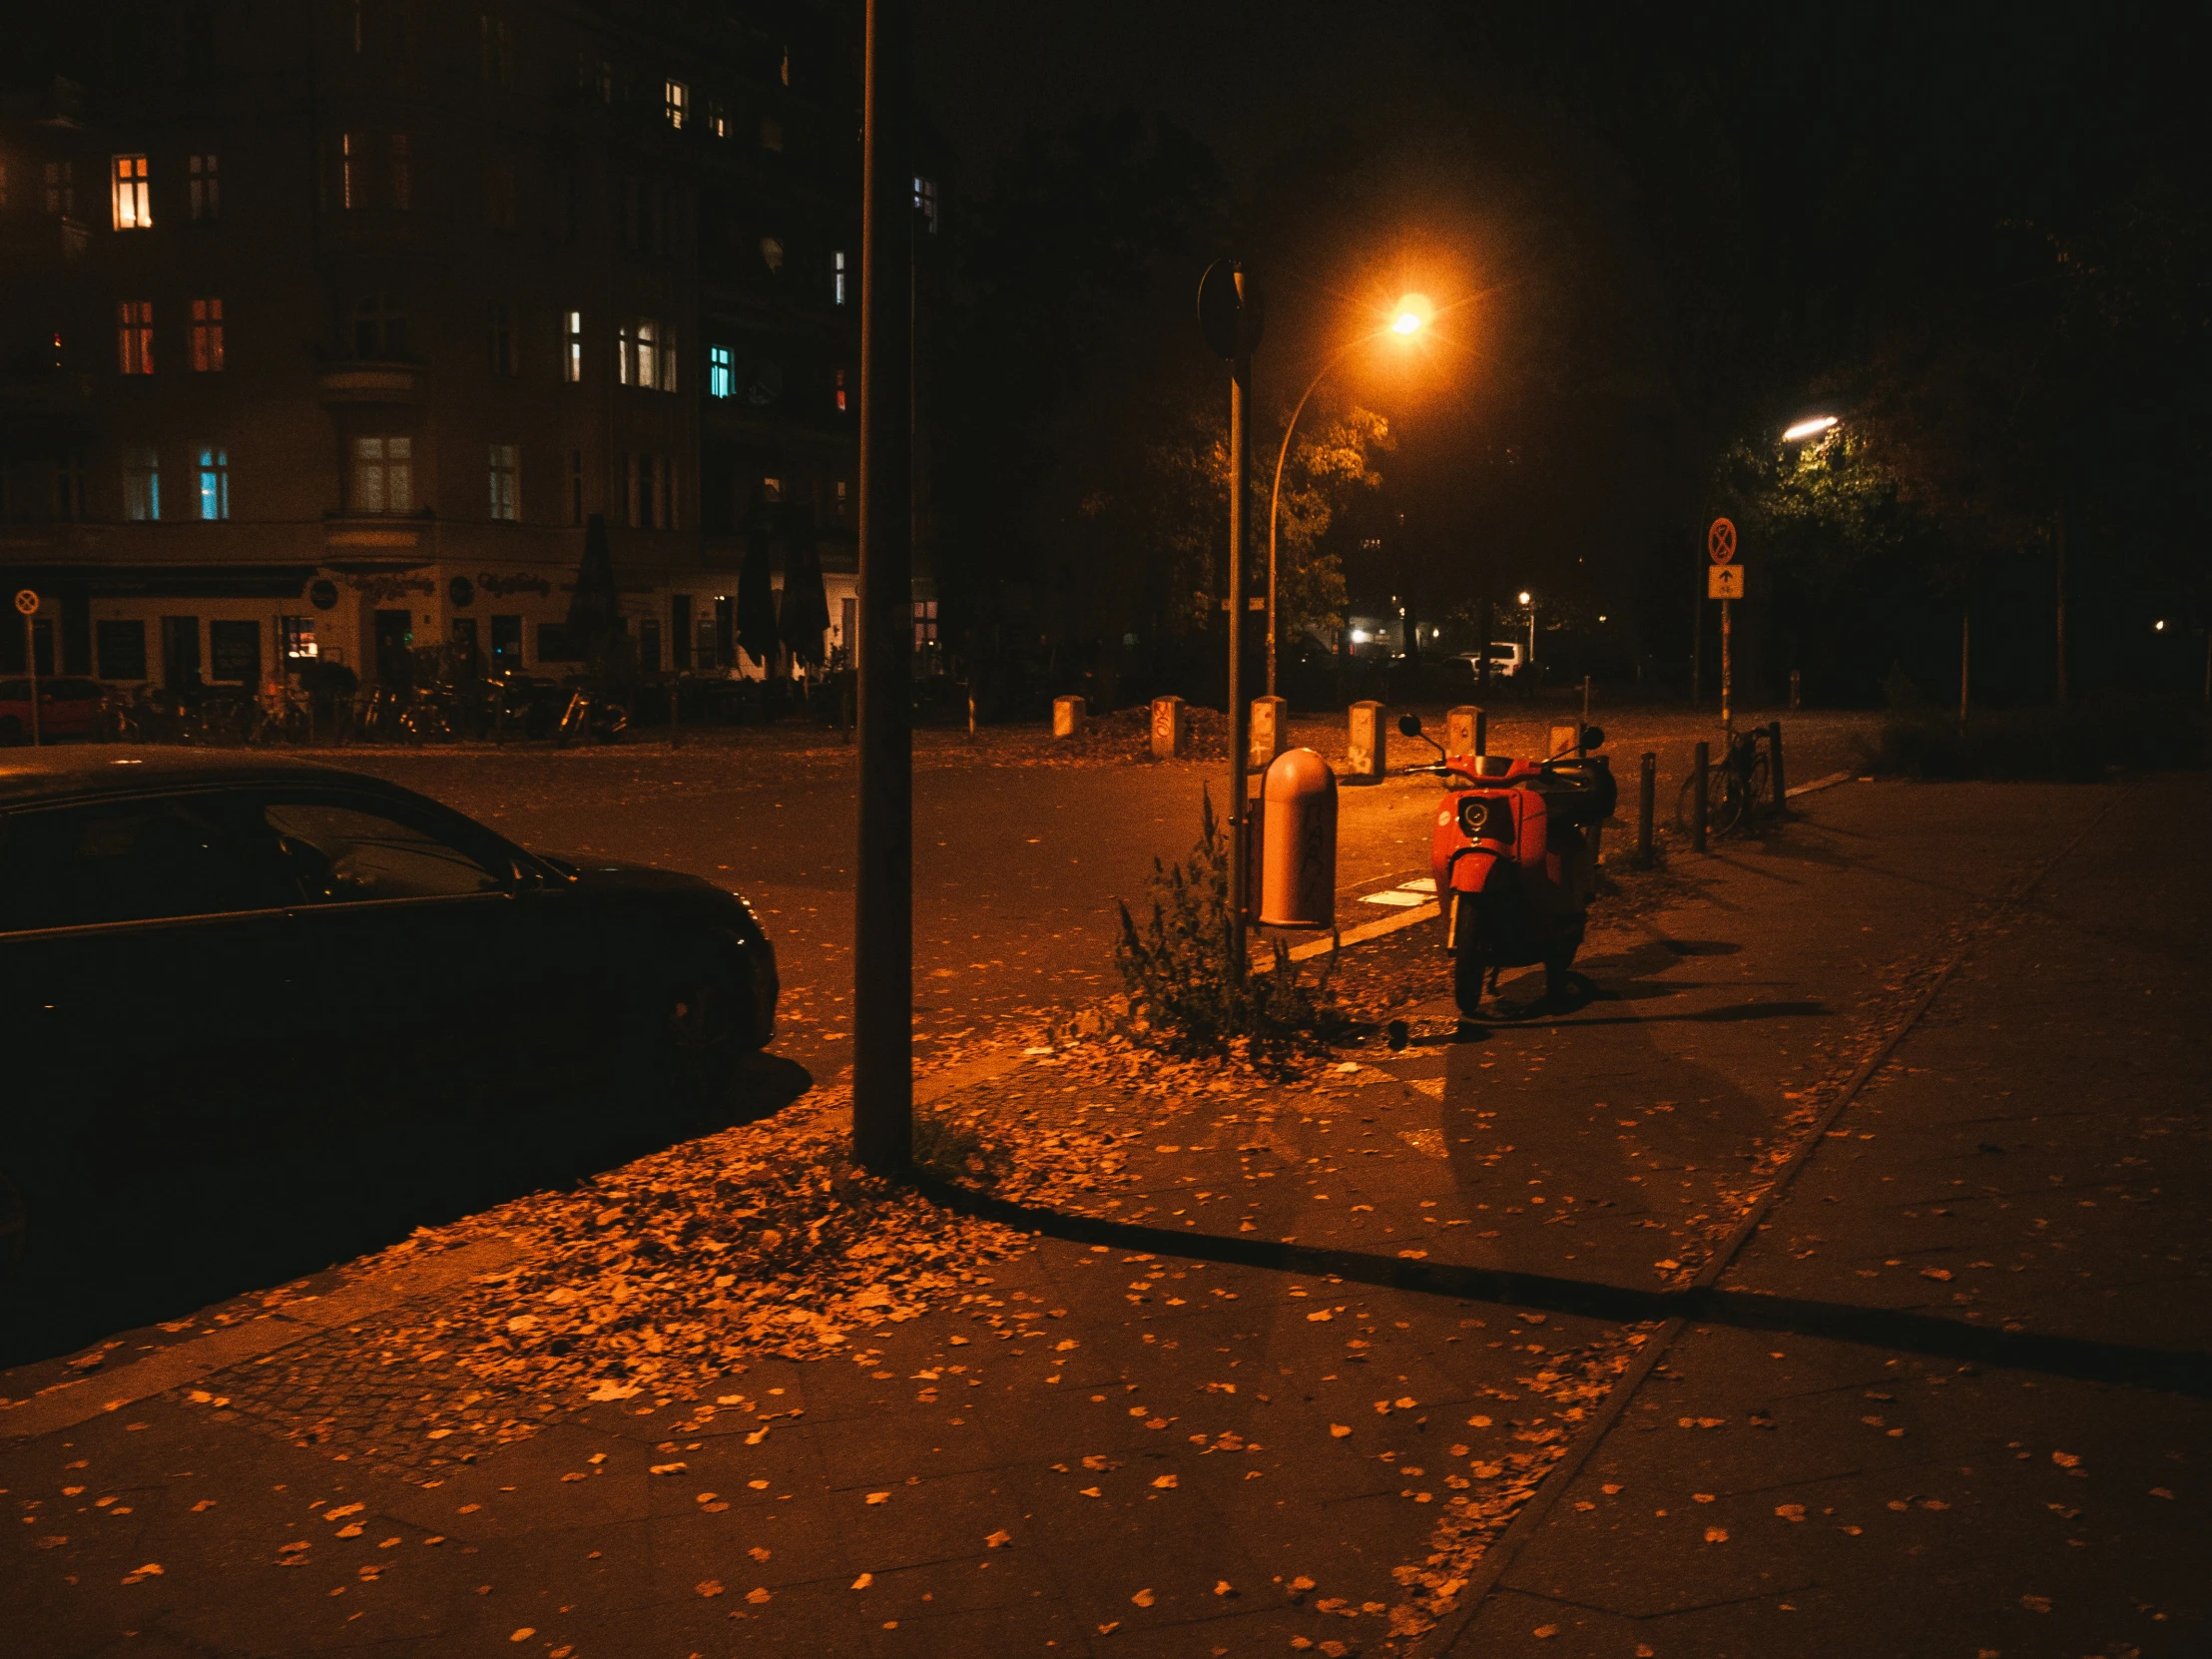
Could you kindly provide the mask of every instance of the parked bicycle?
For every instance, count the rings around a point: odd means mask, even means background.
[[[1710,762],[1706,774],[1706,829],[1709,835],[1720,836],[1750,831],[1761,817],[1768,815],[1771,784],[1767,757],[1760,747],[1760,732],[1756,729],[1732,735],[1723,754]],[[1694,770],[1685,778],[1679,793],[1675,816],[1676,827],[1686,834],[1694,829],[1698,780]]]

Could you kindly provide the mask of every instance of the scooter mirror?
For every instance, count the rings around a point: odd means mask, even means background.
[[[1605,735],[1601,727],[1588,726],[1583,729],[1583,745],[1587,750],[1601,747],[1605,741]]]
[[[1401,736],[1409,738],[1418,737],[1422,730],[1422,723],[1417,715],[1408,713],[1400,716],[1397,722],[1397,728]]]

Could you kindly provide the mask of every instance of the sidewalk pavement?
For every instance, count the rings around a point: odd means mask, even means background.
[[[1517,1271],[1590,1293],[1666,1293],[1730,1265],[1722,1289],[2199,1354],[2205,1351],[2203,871],[2177,865],[2172,826],[2203,819],[2202,780],[2091,790],[1861,786],[1816,797],[1786,832],[1672,868],[1584,953],[1598,996],[1573,1015],[1458,1033],[1439,1002],[1410,1006],[1414,1042],[1290,1086],[1209,1079],[1075,1043],[943,1100],[1015,1149],[1007,1192],[1192,1235],[1187,1258],[1041,1236],[917,1318],[879,1327],[839,1359],[759,1359],[699,1398],[460,1395],[468,1451],[444,1459],[410,1404],[451,1398],[451,1372],[395,1334],[498,1291],[499,1267],[317,1326],[293,1303],[230,1327],[198,1377],[184,1340],[143,1333],[162,1387],[112,1411],[57,1406],[133,1393],[116,1362],[65,1387],[59,1366],[0,1377],[31,1434],[0,1410],[0,1483],[24,1520],[0,1570],[0,1606],[49,1653],[724,1654],[886,1653],[2179,1653],[2203,1651],[2205,1404],[2195,1396],[1939,1362],[1915,1348],[1485,1303],[1205,1259],[1264,1241],[1360,1251],[1374,1264]],[[1444,962],[1428,928],[1366,945],[1437,991]],[[1848,1082],[1918,1013],[1882,1071],[1834,1119]],[[1999,902],[2048,861],[2024,903]]]

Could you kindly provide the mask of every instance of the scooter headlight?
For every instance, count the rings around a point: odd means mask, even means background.
[[[1507,803],[1493,797],[1472,796],[1462,801],[1459,808],[1459,822],[1462,832],[1471,840],[1511,838],[1511,813]]]

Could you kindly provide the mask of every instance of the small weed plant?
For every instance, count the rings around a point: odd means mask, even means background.
[[[1311,981],[1301,975],[1282,940],[1272,941],[1273,971],[1253,972],[1246,963],[1232,963],[1229,888],[1229,841],[1215,818],[1209,794],[1202,797],[1199,838],[1186,861],[1170,864],[1154,858],[1149,919],[1141,927],[1126,902],[1119,903],[1120,931],[1114,954],[1127,991],[1133,1034],[1154,1046],[1185,1054],[1229,1053],[1233,1048],[1279,1058],[1324,1036],[1342,1022],[1329,992],[1327,969]]]

